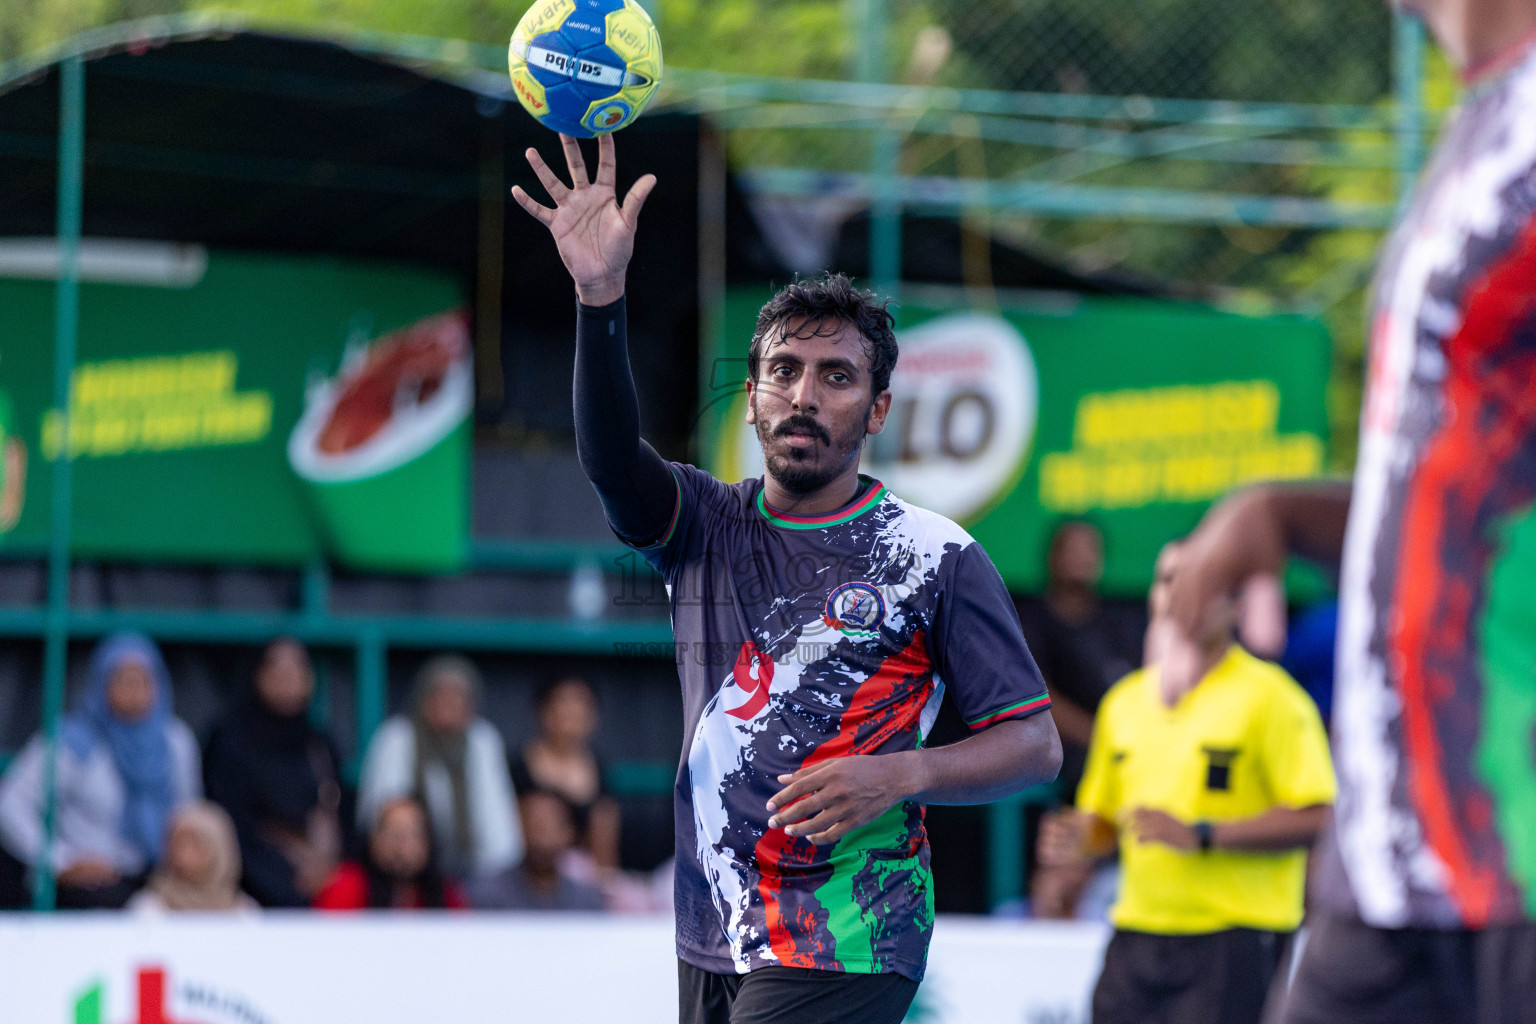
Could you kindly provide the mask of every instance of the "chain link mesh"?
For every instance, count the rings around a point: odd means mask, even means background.
[[[970,84],[997,89],[1218,100],[1350,104],[1369,104],[1389,94],[1391,83],[1391,14],[1386,4],[1362,0],[972,0],[962,4],[937,4],[929,9],[936,22],[949,32]]]
[[[795,98],[734,100],[723,118],[734,162],[752,188],[785,188],[810,201],[869,178],[880,131],[898,135],[896,173],[906,189],[926,179],[958,186],[986,183],[977,200],[944,208],[977,228],[1087,271],[1115,270],[1190,286],[1252,309],[1283,305],[1324,315],[1336,338],[1336,365],[1331,394],[1338,466],[1350,461],[1361,371],[1363,298],[1380,232],[1402,185],[1394,126],[1394,19],[1388,3],[1377,0],[849,0],[843,3],[845,42],[823,41],[824,52],[848,54],[842,79],[857,78],[866,32],[885,36],[887,82],[1015,94],[1017,110],[972,113],[923,107],[929,97],[885,108],[844,101],[811,83]],[[1137,195],[1188,203],[1171,216],[1114,204]],[[1072,191],[1078,205],[1030,205],[1052,189]],[[824,62],[770,73],[808,78],[828,78]],[[1316,221],[1286,220],[1285,210],[1309,204],[1322,211]],[[795,170],[823,175],[794,182],[775,173]],[[1250,203],[1243,215],[1223,213],[1232,203]],[[1366,207],[1370,213],[1351,222],[1346,213]]]

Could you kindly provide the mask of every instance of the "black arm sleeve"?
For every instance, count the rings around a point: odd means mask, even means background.
[[[677,484],[667,463],[640,437],[638,403],[627,355],[625,300],[621,298],[608,306],[592,307],[578,303],[576,354],[574,378],[574,414],[578,457],[603,506],[609,524],[621,538],[639,547],[657,540],[667,532],[676,508]]]

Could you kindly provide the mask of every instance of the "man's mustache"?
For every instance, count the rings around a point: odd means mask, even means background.
[[[820,424],[811,417],[801,414],[788,417],[775,427],[773,432],[775,437],[782,437],[787,436],[791,433],[810,433],[824,444],[831,445],[830,433]]]

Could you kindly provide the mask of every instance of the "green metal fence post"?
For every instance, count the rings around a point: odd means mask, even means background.
[[[1062,795],[1053,781],[1034,786],[991,803],[986,807],[988,863],[987,891],[989,909],[994,912],[1004,905],[1021,901],[1026,897],[1028,880],[1025,870],[1027,858],[1026,809],[1032,806],[1050,808],[1060,805]]]
[[[872,187],[870,218],[870,277],[875,290],[884,296],[897,297],[900,283],[902,243],[900,181],[901,134],[888,115],[873,132],[871,161]],[[855,0],[859,16],[855,20],[855,73],[861,82],[886,83],[889,73],[887,0]]]
[[[902,233],[899,170],[901,144],[897,130],[887,124],[876,129],[874,141],[874,195],[871,209],[870,260],[872,283],[879,294],[895,299],[899,297],[901,274]]]
[[[1396,141],[1399,202],[1407,201],[1422,166],[1424,150],[1423,82],[1425,69],[1424,52],[1424,28],[1418,20],[1398,10],[1394,14],[1394,84],[1396,104]]]
[[[34,872],[34,908],[45,912],[55,908],[56,890],[52,861],[57,805],[57,744],[65,693],[68,634],[71,512],[72,500],[72,448],[69,410],[70,386],[76,355],[78,328],[78,263],[83,185],[84,59],[78,54],[67,57],[60,64],[59,162],[56,236],[59,253],[59,272],[56,287],[54,404],[61,412],[60,446],[52,465],[51,526],[48,564],[48,591],[44,659],[43,730],[46,741],[44,776],[43,841]]]
[[[384,719],[387,702],[387,648],[384,632],[375,626],[369,626],[360,630],[357,637],[356,666],[356,751],[352,764],[352,777],[357,778],[369,743]]]
[[[330,577],[329,568],[324,559],[316,557],[305,566],[302,582],[301,601],[301,614],[306,624],[312,628],[318,628],[324,624],[329,613],[329,599]],[[316,658],[312,657],[314,685],[307,718],[317,728],[327,728],[329,721],[331,688],[329,666],[325,658]]]
[[[698,214],[698,253],[699,353],[697,376],[696,408],[700,414],[718,397],[714,390],[723,382],[716,379],[716,365],[726,351],[725,299],[726,285],[728,158],[726,129],[712,116],[729,108],[729,96],[722,77],[710,75],[698,92],[699,111],[703,119],[699,133],[697,210]],[[695,447],[705,440],[703,431],[695,430],[690,441]],[[695,450],[695,456],[702,459],[705,453]]]
[[[329,614],[330,572],[327,564],[322,558],[315,558],[306,564],[302,579],[300,602],[301,613],[306,620],[313,623],[323,622]]]
[[[1024,892],[1025,839],[1024,828],[1024,811],[1025,801],[1021,795],[1017,794],[992,802],[986,809],[988,852],[987,878],[988,910],[995,911],[1004,904],[1020,899]]]

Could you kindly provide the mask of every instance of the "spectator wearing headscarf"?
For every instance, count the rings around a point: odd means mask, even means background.
[[[232,818],[242,854],[244,887],[265,907],[307,907],[339,861],[343,846],[342,791],[339,754],[331,737],[308,722],[307,713],[314,686],[314,672],[307,650],[296,640],[285,636],[268,644],[256,669],[251,698],[213,731],[204,756],[204,780],[208,797],[222,806]]]
[[[377,909],[410,910],[433,909],[463,909],[467,906],[461,889],[439,868],[434,840],[423,805],[415,797],[406,796],[386,800],[371,828],[360,861],[343,862],[319,892],[314,904],[316,909],[334,911]]]
[[[234,826],[228,814],[216,804],[201,800],[185,804],[173,816],[161,861],[142,890],[134,895],[128,904],[128,909],[142,912],[247,912],[259,909],[256,902],[240,890],[241,859]]]
[[[359,784],[358,827],[366,830],[389,800],[408,795],[420,796],[428,812],[431,828],[445,870],[451,877],[470,878],[494,874],[516,863],[523,853],[522,833],[513,798],[505,745],[495,727],[475,714],[482,680],[474,664],[461,656],[444,655],[429,660],[417,674],[411,713],[392,717],[381,726],[367,749]]]
[[[199,753],[192,731],[172,714],[170,681],[161,655],[154,642],[139,634],[121,633],[105,639],[92,654],[86,688],[61,726],[57,760],[55,834],[47,853],[58,884],[58,903],[61,908],[122,907],[146,872],[160,860],[169,821],[176,808],[200,795]],[[0,782],[0,840],[12,856],[35,870],[45,853],[44,819],[46,742],[41,733],[29,741]]]

